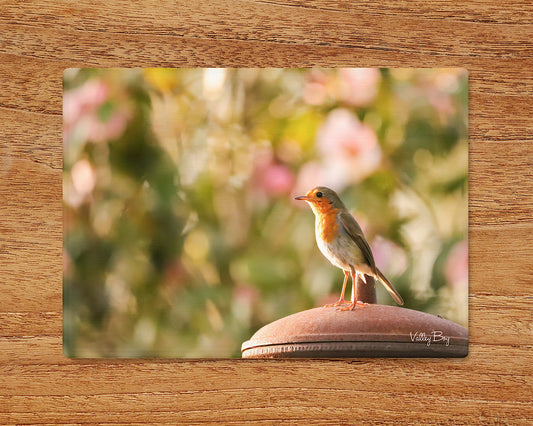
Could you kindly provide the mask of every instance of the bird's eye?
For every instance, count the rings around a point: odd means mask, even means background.
[[[316,195],[317,198],[321,198],[323,195],[323,193],[321,192],[317,192]]]

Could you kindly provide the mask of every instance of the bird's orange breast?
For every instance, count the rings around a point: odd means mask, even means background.
[[[338,209],[333,207],[328,203],[324,205],[316,206],[317,226],[317,236],[325,242],[328,243],[332,242],[336,237],[338,233],[338,225],[336,220]]]

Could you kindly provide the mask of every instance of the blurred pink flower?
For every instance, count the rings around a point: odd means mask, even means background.
[[[63,271],[64,275],[67,275],[71,269],[72,267],[72,261],[68,253],[65,248],[65,250],[63,250]]]
[[[295,186],[291,198],[292,199],[296,196],[304,195],[312,188],[323,185],[332,187],[335,190],[326,179],[325,171],[321,163],[317,162],[310,162],[304,164],[299,170]],[[293,200],[294,204],[302,208],[307,208],[306,203],[304,203]]]
[[[82,196],[84,197],[90,194],[93,190],[95,186],[96,182],[96,177],[94,169],[90,162],[85,159],[81,159],[74,164],[72,168],[71,175],[73,186],[76,191]]]
[[[107,84],[100,80],[90,80],[76,89],[65,92],[63,102],[63,119],[65,125],[70,125],[78,121],[82,115],[95,112],[107,99],[109,91]]]
[[[271,197],[277,197],[289,194],[293,188],[295,179],[293,174],[288,167],[280,163],[276,162],[270,150],[263,150],[258,152],[254,164],[253,180],[255,189],[259,192]]]
[[[255,288],[245,284],[238,284],[234,289],[232,295],[232,309],[233,317],[236,321],[246,325],[248,327],[251,325],[252,313],[254,309],[254,305],[259,301],[260,295],[259,291]]]
[[[71,206],[77,208],[84,202],[91,197],[94,188],[96,184],[96,174],[94,168],[88,160],[84,159],[80,159],[72,166],[71,173],[71,182],[67,181],[64,187],[63,198],[66,203]]]
[[[441,120],[445,121],[446,118],[454,114],[456,110],[455,106],[450,95],[446,93],[433,88],[427,90],[427,94],[428,100],[438,113],[441,119]]]
[[[238,285],[234,288],[232,296],[234,303],[240,306],[250,306],[254,304],[259,298],[259,292],[256,288],[246,285]]]
[[[363,152],[371,149],[377,145],[377,137],[375,133],[369,126],[362,124],[354,114],[345,109],[336,109],[328,115],[323,125],[319,130],[317,140],[319,149],[322,155],[327,156],[356,156]]]
[[[87,139],[96,142],[103,142],[109,140],[118,138],[125,130],[129,116],[123,111],[115,111],[109,119],[105,122],[100,121],[95,115],[91,117],[91,120],[87,135]]]
[[[302,97],[304,101],[311,105],[320,105],[324,103],[326,99],[328,94],[327,83],[327,75],[323,72],[319,70],[312,70],[309,74],[306,82],[303,88],[302,93]]]
[[[372,128],[360,122],[356,116],[344,108],[331,111],[317,134],[317,143],[326,175],[331,184],[341,190],[348,184],[358,182],[378,168],[381,161],[382,155],[376,134]]]
[[[340,78],[340,97],[349,104],[355,106],[365,106],[371,103],[376,97],[378,90],[380,78],[380,71],[376,68],[345,68],[339,70]]]
[[[378,235],[371,244],[371,247],[375,262],[379,269],[383,271],[386,274],[391,274],[397,276],[402,274],[405,270],[407,266],[407,257],[405,252],[400,246],[393,242]]]
[[[422,81],[420,87],[422,91],[422,96],[424,96],[437,113],[441,122],[445,123],[457,112],[458,104],[457,106],[452,95],[460,88],[460,80],[466,77],[463,69],[444,69],[428,74]]]
[[[125,129],[129,118],[129,114],[126,108],[122,107],[113,111],[111,115],[106,121],[102,121],[98,114],[98,110],[109,98],[110,87],[103,81],[94,79],[88,81],[78,88],[72,90],[65,93],[63,104],[63,127],[64,145],[66,146],[70,139],[75,134],[83,142],[89,141],[96,142],[101,142],[119,137]]]
[[[445,266],[445,275],[448,282],[453,288],[464,287],[468,286],[468,244],[466,240],[464,240],[457,243],[451,250],[448,256]]]
[[[292,188],[294,181],[293,173],[284,165],[271,163],[263,172],[263,186],[266,192],[274,196],[278,196],[288,194]]]
[[[94,169],[90,162],[85,159],[80,159],[72,167],[70,176],[72,181],[67,181],[64,187],[63,198],[66,203],[72,207],[77,208],[92,196],[92,193],[96,185],[96,174]]]

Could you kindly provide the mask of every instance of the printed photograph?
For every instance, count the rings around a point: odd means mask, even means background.
[[[66,69],[63,76],[63,350],[68,358],[294,358],[466,356],[468,350],[468,72],[462,68],[293,68],[243,69],[217,68],[164,69],[86,69]]]

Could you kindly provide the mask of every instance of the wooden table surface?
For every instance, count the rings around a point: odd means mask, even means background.
[[[531,1],[475,1],[463,3],[430,1],[252,0],[178,1],[160,0],[132,1],[0,1],[0,423],[197,423],[208,422],[325,423],[388,422],[533,423],[532,395],[533,391],[533,134],[532,130],[533,8]],[[187,67],[206,66],[259,67],[307,67],[314,66],[466,67],[469,71],[470,182],[469,186],[470,290],[470,355],[464,359],[361,359],[338,361],[270,361],[70,360],[62,355],[62,71],[69,67]]]

